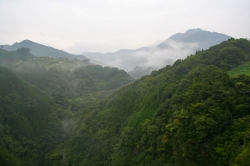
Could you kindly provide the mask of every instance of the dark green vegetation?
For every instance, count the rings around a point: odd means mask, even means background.
[[[243,39],[237,40],[231,39],[204,51],[200,51],[195,54],[188,57],[184,60],[178,60],[171,66],[167,66],[157,71],[152,72],[150,76],[143,77],[132,84],[121,89],[114,94],[97,105],[90,108],[88,113],[83,115],[74,134],[67,143],[66,154],[66,158],[69,165],[169,165],[193,165],[216,165],[220,166],[227,165],[250,165],[250,117],[249,113],[250,109],[250,77],[246,75],[240,75],[236,77],[230,78],[227,72],[249,61],[250,55],[250,42]]]
[[[1,98],[0,154],[0,159],[4,165],[94,165],[158,165],[175,166],[188,165],[193,166],[197,165],[220,166],[235,165],[246,166],[250,164],[250,76],[245,72],[236,74],[239,68],[247,69],[250,59],[250,42],[244,39],[235,40],[231,39],[204,51],[199,51],[183,60],[178,60],[171,66],[167,66],[157,71],[153,71],[150,76],[145,76],[131,84],[122,87],[118,90],[113,90],[132,81],[126,73],[117,69],[94,66],[85,61],[70,61],[66,59],[51,59],[33,57],[28,50],[21,50],[14,52],[8,52],[0,50],[2,55],[1,64],[13,70],[19,77],[6,68],[1,68],[0,81],[4,88],[0,88]]]
[[[0,84],[1,82],[0,91],[0,122],[0,159],[2,165],[21,165],[44,164],[45,150],[51,151],[54,146],[55,148],[55,142],[58,142],[60,132],[56,132],[56,127],[52,124],[56,122],[58,117],[50,117],[54,114],[61,108],[55,108],[54,101],[48,96],[35,87],[28,84],[18,77],[8,69],[0,66]],[[48,142],[42,141],[45,136]],[[55,138],[55,133],[58,135]]]
[[[28,48],[22,48],[15,51],[7,51],[0,49],[0,137],[0,165],[54,165],[61,165],[65,162],[60,160],[64,155],[65,147],[64,142],[69,138],[80,115],[84,113],[86,108],[90,106],[113,93],[116,89],[133,81],[129,75],[125,72],[116,68],[103,67],[94,65],[87,60],[82,61],[75,59],[71,60],[63,58],[55,59],[48,57],[36,57],[31,54]]]

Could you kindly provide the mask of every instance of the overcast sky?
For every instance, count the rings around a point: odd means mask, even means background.
[[[113,52],[122,49],[134,49],[155,44],[165,40],[175,33],[184,32],[189,29],[198,28],[209,31],[213,31],[226,34],[236,38],[250,38],[250,0],[0,0],[0,44],[11,44],[27,39],[31,40],[35,42],[61,49],[71,53],[96,52]]]

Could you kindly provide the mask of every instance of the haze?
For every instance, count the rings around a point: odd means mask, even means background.
[[[184,0],[180,1],[168,0],[139,0],[135,1],[131,0],[123,1],[125,0],[96,0],[86,1],[74,0],[70,1],[62,0],[55,0],[51,1],[47,0],[40,1],[24,0],[20,1],[14,0],[0,0],[0,19],[1,23],[0,32],[0,44],[11,44],[27,39],[46,45],[67,51],[71,53],[78,54],[85,52],[113,52],[122,49],[134,49],[159,43],[178,32],[184,32],[189,29],[196,28],[223,33],[236,38],[250,38],[250,24],[249,20],[250,12],[250,0],[230,0],[226,1],[222,0],[206,0],[202,1],[196,0]]]

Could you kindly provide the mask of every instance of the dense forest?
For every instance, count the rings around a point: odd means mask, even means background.
[[[0,80],[1,84],[0,89],[0,131],[1,135],[0,140],[0,160],[2,165],[52,165],[58,156],[63,156],[65,144],[65,141],[69,138],[79,119],[81,114],[83,114],[85,109],[96,102],[101,100],[110,95],[120,87],[131,83],[133,80],[125,71],[114,68],[100,66],[91,64],[88,60],[82,60],[62,58],[56,59],[49,57],[39,57],[33,56],[28,48],[22,48],[15,51],[7,51],[0,49]],[[54,150],[57,148],[62,149],[60,152]]]
[[[55,59],[48,57],[34,57],[26,47],[10,52],[0,49],[0,68],[0,80],[1,84],[0,91],[0,160],[2,165],[63,165],[67,166],[90,165],[151,165],[160,165],[173,166],[190,165],[224,166],[222,165],[246,166],[250,165],[250,45],[250,41],[243,39],[232,39],[213,46],[207,50],[197,51],[194,55],[190,55],[185,59],[179,59],[172,65],[167,66],[135,81],[125,72],[116,68],[103,67],[92,64],[87,60],[71,60],[63,58]]]

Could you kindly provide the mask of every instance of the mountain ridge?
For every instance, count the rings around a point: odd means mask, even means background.
[[[190,29],[183,33],[177,33],[171,36],[156,46],[151,46],[143,47],[136,49],[132,50],[128,49],[121,49],[115,52],[111,53],[95,53],[87,52],[82,54],[91,59],[95,59],[95,60],[103,62],[105,64],[123,69],[129,72],[135,73],[135,68],[138,67],[146,69],[148,75],[152,71],[147,68],[158,69],[166,65],[171,65],[175,60],[179,59],[183,59],[188,54],[192,54],[198,50],[207,49],[212,46],[220,43],[232,37],[221,33],[211,32],[199,28],[195,29]],[[139,78],[145,74],[145,72],[141,72],[141,74],[137,73],[137,78]]]
[[[3,45],[3,49],[4,49],[8,51],[14,51],[20,48],[24,47],[29,48],[31,53],[36,56],[49,56],[55,58],[62,58],[77,59],[82,60],[87,59],[85,56],[81,55],[77,55],[71,54],[62,50],[57,49],[52,47],[37,43],[27,39],[26,39],[22,41],[18,43],[19,42],[17,42],[12,45]]]

